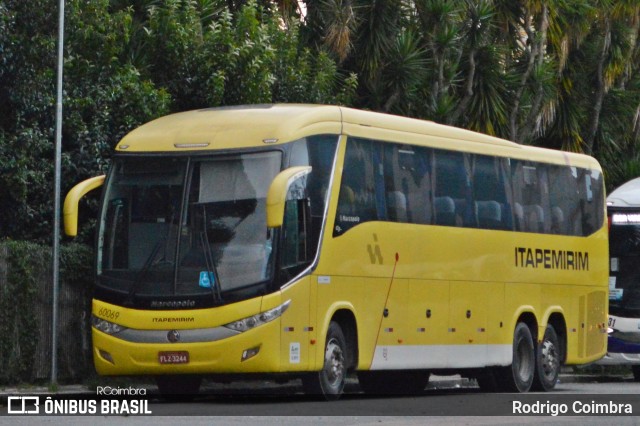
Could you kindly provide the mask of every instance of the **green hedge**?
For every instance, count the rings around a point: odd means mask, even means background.
[[[20,241],[6,241],[0,244],[0,384],[34,383],[49,380],[51,371],[51,328],[53,292],[51,266],[51,247]],[[90,324],[90,310],[93,275],[93,252],[91,248],[80,244],[62,244],[60,256],[60,279],[58,313],[58,379],[62,382],[78,382],[94,374],[91,357]]]

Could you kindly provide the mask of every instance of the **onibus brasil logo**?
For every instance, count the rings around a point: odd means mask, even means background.
[[[38,415],[42,414],[85,415],[95,414],[100,415],[141,415],[152,414],[146,399],[101,399],[107,396],[124,396],[128,398],[132,395],[139,396],[146,396],[146,389],[102,387],[98,386],[96,394],[100,399],[82,398],[47,397],[33,396],[7,396],[7,414],[14,415]]]

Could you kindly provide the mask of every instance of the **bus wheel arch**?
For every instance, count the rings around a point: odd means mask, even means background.
[[[547,324],[553,327],[558,338],[559,347],[560,351],[560,360],[561,364],[565,364],[567,357],[567,342],[568,336],[566,322],[563,313],[559,312],[554,312],[556,313],[551,314],[547,322]]]
[[[358,337],[357,325],[354,313],[347,309],[340,309],[334,313],[331,320],[337,323],[341,328],[344,334],[347,346],[347,366],[350,371],[354,370],[357,366],[359,362]]]
[[[326,337],[323,341],[322,364],[320,370],[306,374],[302,379],[305,393],[321,396],[328,400],[337,400],[343,392],[348,372],[354,369],[357,364],[357,330],[354,315],[348,310],[344,309],[334,313],[327,327]]]
[[[513,355],[511,364],[504,367],[498,367],[492,370],[495,377],[496,385],[496,390],[512,392],[525,392],[529,391],[534,380],[535,372],[535,353],[537,333],[537,321],[535,315],[531,312],[524,312],[519,317],[515,325],[513,333],[512,350]]]

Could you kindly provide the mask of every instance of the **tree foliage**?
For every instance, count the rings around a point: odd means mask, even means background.
[[[133,1],[99,0],[67,0],[65,18],[62,181],[64,194],[76,181],[105,172],[113,148],[120,138],[137,126],[156,117],[177,111],[223,105],[282,102],[349,103],[357,83],[354,76],[342,73],[327,53],[303,46],[299,34],[300,21],[291,14],[286,22],[272,2],[199,0]],[[0,238],[49,241],[51,233],[52,216],[57,40],[57,0],[7,0],[0,3],[0,183]],[[87,202],[93,215],[95,200]],[[87,226],[80,234],[91,235]]]
[[[472,129],[523,143],[594,154],[603,164],[612,187],[637,174],[639,122],[640,93],[637,89],[640,76],[639,47],[640,3],[634,0],[617,1],[601,0],[401,0],[386,2],[375,0],[323,0],[305,2],[309,9],[306,25],[309,43],[324,46],[345,69],[360,76],[356,106],[423,118]]]
[[[82,179],[105,171],[113,147],[122,136],[140,124],[161,115],[189,109],[227,105],[278,102],[335,103],[433,120],[507,138],[518,142],[593,154],[603,163],[610,188],[640,173],[639,139],[640,135],[640,4],[635,0],[392,0],[66,0],[63,149],[63,192]],[[0,0],[0,203],[0,238],[48,240],[51,230],[57,36],[57,0]]]

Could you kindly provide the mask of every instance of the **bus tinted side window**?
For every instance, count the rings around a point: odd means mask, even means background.
[[[375,220],[408,223],[502,230],[549,234],[586,236],[601,228],[603,221],[603,180],[600,172],[572,167],[423,147],[353,138],[348,140],[334,232],[334,236],[338,236],[360,223]]]
[[[590,235],[601,227],[604,219],[603,192],[603,181],[601,172],[567,166],[538,164],[522,161],[512,161],[512,177],[514,204],[514,215],[515,229],[521,231],[563,235],[584,236]]]
[[[384,210],[385,206],[376,206],[384,203],[384,198],[376,198],[376,184],[380,185],[382,181],[381,169],[379,159],[378,145],[366,140],[350,139],[347,143],[344,164],[344,168],[340,190],[334,232],[334,236],[339,236],[358,224],[378,219],[378,209]]]
[[[308,176],[306,189],[308,193],[311,225],[307,232],[309,252],[307,257],[310,261],[315,257],[319,242],[320,232],[322,228],[328,188],[338,140],[338,135],[317,135],[302,139],[292,143],[289,156],[289,167],[300,166],[312,166],[312,171]]]
[[[438,225],[457,226],[470,226],[475,220],[471,213],[470,205],[472,201],[471,186],[469,171],[465,160],[466,155],[460,152],[434,150],[435,162],[435,192],[434,203],[435,219],[434,223]]]
[[[582,235],[581,224],[581,218],[582,214],[580,206],[580,196],[578,190],[578,169],[574,167],[558,166],[549,166],[550,194],[550,201],[552,218],[551,233],[569,235]]]
[[[512,229],[512,221],[511,204],[510,200],[507,196],[509,189],[508,180],[505,175],[507,165],[505,160],[500,158],[481,155],[475,155],[473,163],[473,185],[475,208],[479,228],[503,230]]]
[[[527,161],[515,160],[511,160],[511,176],[513,196],[513,209],[515,229],[523,232],[546,233],[550,233],[551,223],[549,201],[549,185],[547,169],[546,165]]]
[[[431,186],[431,150],[427,148],[414,146],[395,144],[384,144],[384,174],[388,221],[422,224],[430,224],[432,219]]]
[[[602,225],[604,219],[603,192],[603,183],[602,174],[598,171],[562,166],[550,166],[550,197],[552,224],[551,233],[580,236],[587,236],[599,229]]]
[[[583,229],[587,235],[601,228],[604,221],[604,184],[602,173],[596,170],[586,170],[585,181],[585,185],[589,187],[585,189],[586,201],[583,212]]]

